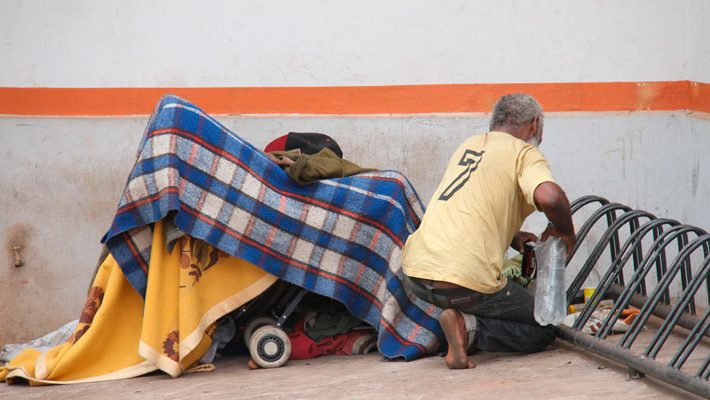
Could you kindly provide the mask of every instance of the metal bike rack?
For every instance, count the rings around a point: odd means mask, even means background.
[[[571,205],[573,215],[585,208],[597,207],[578,230],[576,243],[567,261],[568,265],[594,226],[600,225],[604,231],[567,289],[567,304],[575,298],[607,249],[611,257],[610,264],[600,277],[594,293],[584,306],[572,327],[560,326],[559,338],[576,346],[628,366],[630,377],[639,378],[648,375],[698,395],[710,398],[710,341],[710,308],[706,302],[710,293],[710,234],[699,228],[664,218],[595,196],[585,196],[574,201]],[[599,305],[605,298],[614,298],[614,303],[594,336],[581,331]],[[624,310],[630,306],[638,308],[639,313],[623,335],[612,335],[612,329]],[[640,332],[653,332],[649,343],[638,343]],[[671,289],[674,285],[679,288],[679,296],[672,300]],[[669,339],[673,334],[680,342],[674,349]],[[625,275],[629,261],[633,272]],[[644,250],[644,238],[646,244],[653,240]],[[628,228],[628,236],[622,234]],[[674,254],[672,262],[667,261]]]

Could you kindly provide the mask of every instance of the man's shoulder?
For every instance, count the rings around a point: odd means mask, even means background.
[[[468,143],[472,142],[483,141],[488,133],[488,132],[484,133],[478,133],[470,135],[464,139],[463,143]]]
[[[540,150],[535,146],[517,138],[509,133],[496,131],[475,134],[468,137],[462,142],[456,153],[466,150],[484,151],[490,157],[500,158],[520,161],[522,158],[535,159],[547,159]]]
[[[502,132],[489,131],[491,132],[486,132],[473,134],[465,138],[459,147],[477,147],[490,146],[496,143],[500,143],[510,140],[506,137],[516,140],[513,136]]]
[[[522,142],[518,151],[518,154],[523,157],[535,160],[541,159],[546,160],[545,156],[540,150],[537,146],[524,142]]]
[[[527,143],[506,132],[492,131],[487,133],[471,136],[468,140],[472,143],[480,143],[481,145],[489,150],[494,151],[502,156],[514,156],[531,149],[537,149],[532,145]]]

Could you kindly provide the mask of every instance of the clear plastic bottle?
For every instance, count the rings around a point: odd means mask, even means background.
[[[566,316],[566,294],[565,271],[566,258],[564,245],[560,239],[556,237],[551,237],[545,241],[538,244],[535,250],[538,270],[537,275],[534,310],[534,318],[541,325],[560,325],[564,320]]]

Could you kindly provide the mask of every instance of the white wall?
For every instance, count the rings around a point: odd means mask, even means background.
[[[84,0],[45,1],[37,0],[4,0],[0,1],[0,86],[81,87],[162,86],[293,86],[513,82],[642,81],[688,79],[688,69],[694,78],[707,80],[708,47],[707,3],[701,0],[629,0],[571,1],[565,0],[441,1],[408,0],[388,1],[370,0],[350,2],[331,0],[214,1],[210,2],[169,0],[104,2]],[[697,34],[697,40],[690,38],[692,50],[684,45],[686,36]],[[702,47],[704,58],[697,57]]]
[[[119,198],[135,157],[135,151],[148,118],[0,118],[3,145],[0,152],[0,196],[0,240],[4,253],[0,271],[0,305],[0,343],[29,339],[78,316],[100,247],[99,240],[110,224]],[[706,206],[710,193],[710,162],[702,152],[710,147],[710,120],[687,118],[684,112],[668,113],[596,114],[549,114],[546,120],[546,132],[541,148],[548,157],[555,177],[572,199],[588,194],[597,194],[633,207],[710,229],[710,209]],[[259,147],[288,131],[317,131],[331,134],[341,145],[347,158],[366,166],[400,170],[409,177],[425,203],[429,201],[450,154],[466,136],[487,130],[488,116],[476,115],[425,115],[378,117],[327,117],[283,116],[219,117],[219,121]],[[27,265],[14,269],[8,247],[17,240],[25,246],[22,253]],[[533,219],[528,227],[537,233],[543,228]]]
[[[216,1],[210,2],[161,0],[108,2],[80,1],[0,0],[0,87],[306,86],[400,84],[690,80],[710,83],[710,4],[704,0],[627,0],[623,1],[503,0],[498,2],[401,0],[397,1]],[[29,339],[78,316],[102,237],[113,215],[147,118],[0,118],[0,305],[0,343]],[[542,149],[549,157],[556,176],[572,198],[591,193],[710,230],[708,162],[702,150],[710,148],[710,120],[680,112],[549,114]],[[450,153],[466,135],[486,130],[487,115],[406,115],[402,116],[235,116],[218,118],[258,146],[290,130],[319,131],[333,135],[342,145],[348,158],[367,166],[399,169],[408,175],[427,203]],[[19,239],[27,265],[17,269],[12,266],[11,245]]]
[[[688,59],[687,76],[688,80],[700,82],[710,82],[710,3],[706,0],[690,0],[687,12],[687,35],[686,39]]]

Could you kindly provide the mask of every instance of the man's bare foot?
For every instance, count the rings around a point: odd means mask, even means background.
[[[250,358],[247,364],[248,369],[253,370],[258,369],[260,368],[252,358],[250,356]]]
[[[445,334],[448,344],[448,352],[445,359],[447,367],[451,369],[462,369],[473,368],[477,365],[468,358],[467,352],[468,334],[466,330],[464,319],[460,312],[454,309],[445,309],[441,314],[439,318],[440,325]]]

